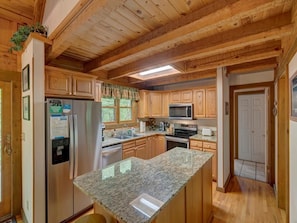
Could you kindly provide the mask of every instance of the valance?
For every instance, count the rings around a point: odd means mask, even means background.
[[[102,88],[101,86],[102,92],[102,97],[113,98],[121,99],[121,98],[125,99],[129,99],[137,101],[139,100],[139,90],[135,88],[126,87],[112,84],[102,83]]]

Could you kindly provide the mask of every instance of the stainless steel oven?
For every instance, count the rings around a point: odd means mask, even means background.
[[[187,148],[188,150],[189,146],[189,139],[185,138],[182,138],[170,136],[165,136],[167,148],[167,151],[176,147],[180,147]]]
[[[197,125],[176,124],[174,124],[174,125],[174,133],[172,134],[166,134],[165,139],[166,139],[167,151],[174,148],[175,147],[180,147],[189,149],[189,137],[194,135],[198,133],[197,129],[198,129]]]

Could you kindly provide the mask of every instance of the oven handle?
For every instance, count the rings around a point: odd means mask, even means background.
[[[167,136],[165,136],[165,138],[167,141],[171,141],[183,143],[188,143],[189,141],[189,139],[175,137]]]

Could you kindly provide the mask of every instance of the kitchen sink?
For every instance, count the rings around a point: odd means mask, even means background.
[[[130,135],[118,135],[114,136],[114,138],[121,139],[129,139],[137,137],[140,137],[142,135],[134,134],[132,136]]]

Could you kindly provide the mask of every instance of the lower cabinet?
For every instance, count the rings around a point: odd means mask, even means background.
[[[122,154],[122,158],[125,159],[131,157],[137,157],[143,159],[149,159],[149,153],[146,144],[146,138],[142,138],[134,140],[122,143],[122,147],[123,151]]]
[[[209,152],[213,153],[212,162],[212,177],[215,182],[217,179],[217,156],[216,143],[203,141],[191,139],[190,142],[190,148],[193,149],[199,150],[207,152]]]

